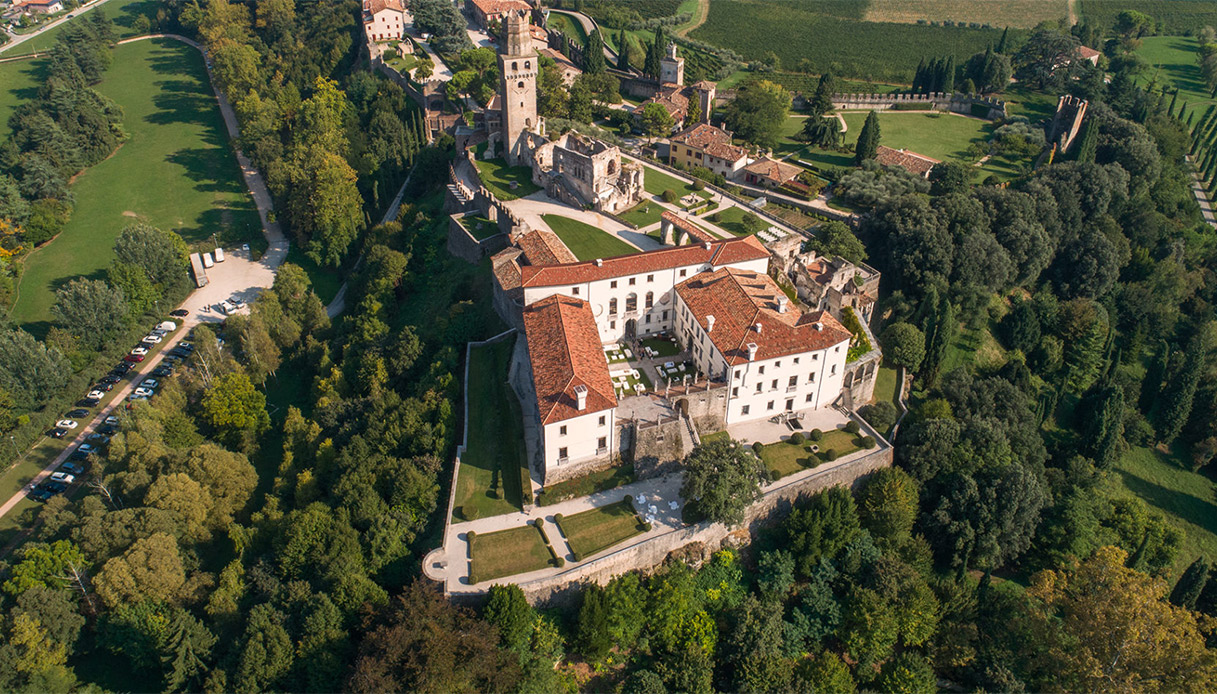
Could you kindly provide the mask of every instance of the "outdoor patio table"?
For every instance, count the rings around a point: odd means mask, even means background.
[[[674,367],[674,362],[670,361],[669,361],[665,363],[665,367],[670,369]]]
[[[641,506],[645,504],[647,498],[642,494],[638,494],[636,497],[637,504]]]
[[[656,514],[658,510],[656,505],[650,505],[648,508],[650,514]]]
[[[679,505],[677,501],[670,501],[669,503],[669,507],[672,511],[677,509]]]

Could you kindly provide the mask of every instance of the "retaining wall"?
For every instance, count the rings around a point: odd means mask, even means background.
[[[928,110],[940,110],[993,120],[1003,119],[1007,115],[1005,101],[971,94],[934,92],[927,94],[894,93],[888,94],[833,94],[832,99],[834,108],[849,110],[853,109],[882,110],[894,109],[903,104],[924,104],[929,106]]]

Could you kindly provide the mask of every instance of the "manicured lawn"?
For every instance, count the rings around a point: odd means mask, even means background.
[[[643,228],[653,224],[659,222],[662,214],[665,208],[658,203],[651,200],[645,200],[623,213],[619,215],[622,219],[638,226],[639,228]]]
[[[586,559],[643,532],[639,517],[629,502],[622,501],[614,504],[563,517],[559,524],[572,550],[580,560]]]
[[[669,339],[652,337],[641,340],[643,346],[649,347],[656,352],[661,357],[673,356],[680,353],[680,348],[677,343],[673,342]]]
[[[732,206],[718,212],[719,217],[718,220],[710,219],[710,221],[726,231],[738,237],[750,235],[743,223],[743,221],[746,215],[754,215],[754,213],[738,206]],[[759,226],[758,229],[764,228],[764,226]]]
[[[528,196],[540,190],[532,181],[532,169],[527,166],[509,167],[505,160],[500,158],[485,160],[479,158],[476,163],[479,174],[485,187],[501,200],[508,201]],[[515,182],[515,189],[511,187]]]
[[[1197,556],[1204,555],[1211,558],[1217,555],[1217,506],[1214,502],[1214,482],[1203,474],[1192,472],[1184,466],[1184,457],[1180,451],[1173,451],[1170,456],[1156,449],[1134,448],[1127,452],[1116,465],[1114,478],[1127,490],[1161,511],[1186,533],[1181,550],[1171,571],[1172,579],[1178,576]]]
[[[875,402],[884,401],[895,403],[897,398],[898,384],[898,373],[896,369],[888,366],[885,366],[880,368],[876,378],[873,401]]]
[[[1190,110],[1198,106],[1213,103],[1210,90],[1206,88],[1198,61],[1198,42],[1195,38],[1178,36],[1154,36],[1142,38],[1137,54],[1150,66],[1140,81],[1144,83],[1152,80],[1160,85],[1164,83],[1171,84],[1180,90],[1179,101],[1188,103]]]
[[[969,366],[973,364],[986,368],[1000,366],[1006,362],[1005,351],[993,336],[988,327],[974,328],[964,326],[958,332],[954,340],[948,347],[940,371],[944,374],[962,366]]]
[[[644,188],[646,192],[655,195],[660,195],[666,190],[671,189],[681,196],[693,191],[693,186],[661,170],[648,166],[644,173]]]
[[[97,89],[124,108],[124,127],[130,138],[111,157],[78,176],[72,188],[77,203],[71,220],[60,236],[28,256],[12,318],[42,334],[56,289],[77,275],[100,276],[111,262],[113,242],[124,226],[138,220],[181,234],[189,244],[204,243],[215,233],[222,242],[248,241],[265,249],[258,216],[240,174],[198,51],[176,41],[158,38],[115,47],[113,65]]]
[[[551,556],[539,529],[531,525],[485,534],[476,534],[470,544],[471,566],[471,581],[481,582],[542,569],[551,565]]]
[[[498,225],[487,218],[479,215],[460,217],[461,225],[476,239],[480,241],[500,233]]]
[[[578,259],[583,261],[627,255],[638,253],[639,249],[606,232],[579,221],[557,215],[543,215],[542,219]]]
[[[127,38],[137,35],[133,28],[134,19],[142,14],[154,20],[158,9],[163,6],[163,0],[112,0],[100,7],[115,25],[115,32],[119,39]],[[18,45],[0,49],[0,54],[9,51],[9,55],[21,55],[48,49],[52,47],[57,36],[69,22],[62,24]],[[92,6],[75,12],[77,18],[95,10]]]
[[[824,432],[822,440],[817,442],[807,441],[800,445],[795,445],[786,441],[767,444],[763,447],[760,457],[776,480],[812,466],[810,460],[809,446],[818,444],[820,453],[824,453],[830,449],[836,450],[839,456],[844,456],[859,449],[858,437],[843,430]],[[825,461],[821,456],[820,461]]]
[[[721,431],[701,436],[700,439],[703,444],[710,442],[722,440],[725,441],[729,441],[730,437],[729,433],[725,431]]]
[[[564,13],[556,11],[551,11],[548,20],[548,26],[561,32],[582,46],[586,44],[587,39],[587,35],[579,21],[573,17]],[[616,32],[608,32],[612,35]]]
[[[46,79],[49,65],[48,59],[35,59],[0,63],[0,136],[7,138],[10,132],[8,121],[13,112],[21,102],[36,98],[39,85]]]
[[[471,520],[509,513],[522,509],[522,466],[527,465],[519,405],[507,382],[514,341],[509,338],[497,343],[473,349],[470,354],[468,392],[469,403],[468,446],[461,461],[454,507],[454,519]]]
[[[559,483],[545,488],[539,499],[539,505],[551,505],[564,500],[582,497],[612,489],[634,482],[635,476],[633,464],[627,463]]]

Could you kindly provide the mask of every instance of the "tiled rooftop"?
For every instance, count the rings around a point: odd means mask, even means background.
[[[541,424],[545,425],[616,407],[617,403],[595,320],[587,302],[567,296],[555,295],[528,305],[523,314],[524,329],[531,364]],[[587,397],[584,409],[578,410],[576,389],[579,385],[587,388]]]
[[[750,236],[702,244],[667,248],[625,256],[601,259],[600,264],[594,261],[540,267],[523,266],[521,284],[525,287],[543,287],[579,284],[674,268],[707,264],[714,268],[729,263],[768,258],[769,253],[757,238]]]

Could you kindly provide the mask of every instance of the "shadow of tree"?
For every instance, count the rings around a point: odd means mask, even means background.
[[[244,194],[247,189],[237,177],[221,177],[216,175],[216,165],[228,153],[214,148],[183,148],[166,156],[166,161],[181,166],[186,172],[187,177],[196,183],[195,190],[219,193],[229,193]]]
[[[1217,504],[1188,493],[1167,488],[1123,469],[1117,469],[1126,487],[1153,506],[1174,514],[1185,520],[1206,530],[1211,533],[1217,533]]]

